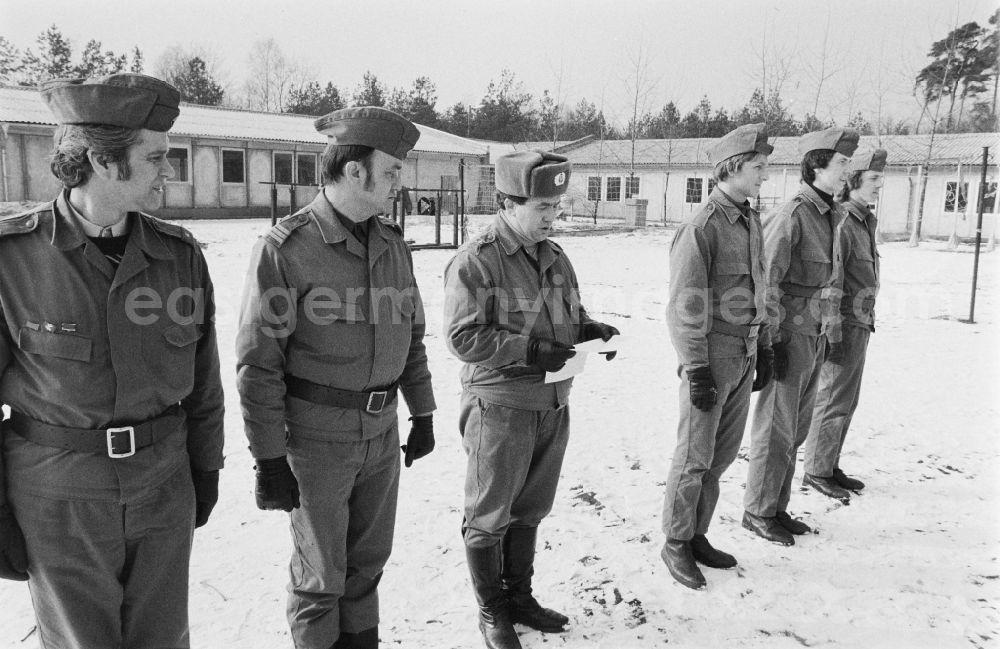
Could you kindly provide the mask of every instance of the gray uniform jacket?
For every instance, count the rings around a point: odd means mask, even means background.
[[[136,452],[132,457],[116,459],[36,445],[11,436],[6,445],[8,484],[44,497],[115,501],[140,497],[168,479],[189,456],[192,467],[206,472],[222,468],[224,403],[214,322],[214,294],[208,268],[197,241],[185,230],[141,213],[132,214],[127,248],[117,271],[74,222],[63,193],[55,201],[0,222],[0,402],[38,421],[71,428],[96,429],[141,422],[162,414],[168,407],[180,403],[187,417],[186,430]]]
[[[254,246],[245,285],[237,344],[237,375],[246,431],[254,458],[270,458],[285,455],[286,424],[299,435],[327,441],[355,442],[381,435],[397,420],[394,406],[375,414],[355,409],[319,405],[286,396],[285,373],[319,384],[352,391],[372,391],[397,382],[412,414],[433,412],[435,406],[423,337],[425,329],[423,305],[413,272],[411,254],[397,225],[377,218],[370,227],[367,253],[340,222],[322,191],[310,205],[278,224]]]
[[[874,331],[874,312],[875,300],[879,290],[880,257],[876,244],[876,219],[867,206],[851,199],[843,204],[850,216],[843,221],[840,235],[845,249],[843,295],[840,306],[840,311],[845,325],[858,326]]]
[[[769,317],[772,341],[780,341],[780,330],[786,330],[812,336],[825,335],[831,343],[841,341],[840,300],[843,283],[843,245],[835,234],[846,216],[845,211],[837,203],[833,209],[807,184],[803,183],[798,194],[763,219],[766,263],[768,267],[770,296],[778,299],[769,301]]]
[[[684,366],[709,365],[710,339],[714,355],[731,356],[746,356],[755,353],[757,336],[744,339],[755,341],[751,350],[744,341],[734,336],[734,330],[724,325],[759,325],[767,321],[767,275],[762,252],[763,244],[762,227],[757,212],[751,209],[749,218],[745,216],[731,199],[716,187],[704,206],[681,225],[672,242],[670,252],[670,281],[667,317],[669,332],[680,362]],[[722,336],[709,336],[713,330],[725,329]],[[766,328],[758,338],[768,345]]]
[[[445,270],[445,339],[451,352],[465,363],[461,371],[462,386],[484,400],[515,408],[534,410],[545,410],[567,405],[572,379],[545,384],[543,370],[525,364],[529,337],[544,338],[571,345],[580,341],[582,327],[592,321],[581,303],[575,271],[562,248],[549,239],[537,245],[537,262],[531,259],[510,227],[498,216],[486,231],[460,248]]]

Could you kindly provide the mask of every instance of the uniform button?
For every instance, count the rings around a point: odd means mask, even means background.
[[[30,218],[29,218],[24,227],[29,228],[33,228],[35,225],[35,218],[34,217]]]

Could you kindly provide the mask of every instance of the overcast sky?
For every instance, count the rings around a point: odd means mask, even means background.
[[[440,111],[459,101],[476,104],[503,68],[509,68],[535,97],[548,89],[572,104],[584,97],[601,106],[612,119],[625,121],[630,114],[628,77],[635,74],[637,60],[647,60],[646,108],[655,113],[671,99],[686,113],[706,94],[715,107],[741,107],[760,82],[762,51],[772,65],[779,58],[789,69],[782,95],[799,118],[814,107],[824,36],[828,32],[826,72],[818,113],[821,118],[845,119],[848,108],[874,113],[876,86],[882,85],[889,113],[899,118],[915,116],[918,103],[912,97],[913,76],[926,64],[930,43],[944,37],[952,26],[974,20],[985,25],[997,0],[840,0],[836,2],[759,0],[678,1],[674,0],[513,0],[486,2],[471,0],[173,0],[152,5],[140,0],[0,0],[0,33],[22,50],[34,46],[37,35],[55,23],[72,42],[75,57],[91,37],[118,53],[139,45],[150,73],[157,57],[170,45],[199,46],[214,52],[230,91],[241,90],[250,45],[272,35],[286,55],[308,67],[319,82],[331,81],[350,94],[368,68],[389,86],[409,87],[417,76],[428,76],[437,84]]]

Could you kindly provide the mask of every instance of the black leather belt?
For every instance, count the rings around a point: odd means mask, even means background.
[[[321,385],[295,376],[285,375],[285,382],[288,395],[300,399],[321,405],[356,409],[365,411],[372,414],[379,414],[384,407],[396,398],[398,386],[396,382],[383,389],[363,392],[358,392]]]
[[[761,326],[760,324],[746,325],[736,324],[717,318],[713,318],[711,331],[731,336],[743,338],[752,338],[757,337]]]
[[[115,426],[104,429],[81,429],[49,424],[34,419],[14,410],[6,423],[13,432],[36,444],[68,450],[108,456],[116,459],[130,457],[139,449],[152,445],[176,431],[183,423],[185,416],[180,406],[171,406],[164,414],[144,422],[123,426]]]

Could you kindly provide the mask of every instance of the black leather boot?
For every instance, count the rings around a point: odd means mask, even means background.
[[[677,582],[689,588],[698,590],[706,587],[706,580],[697,566],[691,548],[691,542],[673,539],[667,539],[661,551],[661,556],[670,573]]]
[[[514,630],[508,601],[501,582],[501,544],[497,543],[493,546],[485,548],[475,548],[466,546],[466,554],[475,595],[479,609],[479,627],[488,649],[523,649]]]
[[[377,627],[373,627],[357,633],[341,632],[337,642],[333,645],[331,649],[377,649],[378,645],[378,631]]]
[[[503,540],[502,575],[503,587],[509,601],[512,621],[543,632],[562,633],[569,620],[564,614],[541,606],[533,596],[531,584],[537,534],[537,528],[510,527]]]
[[[705,535],[695,534],[692,538],[690,542],[692,553],[696,561],[711,568],[724,569],[734,568],[737,564],[737,560],[732,555],[717,549],[712,546]]]
[[[855,478],[848,476],[837,466],[833,471],[833,480],[841,487],[850,491],[857,492],[865,488],[865,483]]]

